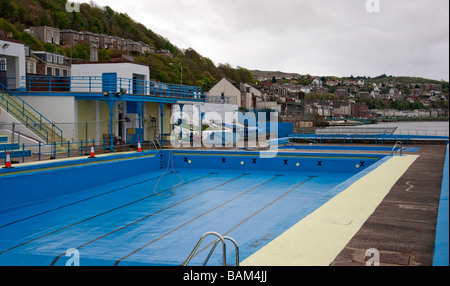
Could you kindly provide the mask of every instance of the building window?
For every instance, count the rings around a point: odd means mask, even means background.
[[[29,57],[31,56],[31,52],[29,51],[31,51],[30,46],[25,45],[24,47],[25,51],[25,57]]]
[[[47,76],[52,76],[52,68],[51,67],[47,67]]]
[[[60,69],[56,68],[55,69],[55,76],[60,76]]]

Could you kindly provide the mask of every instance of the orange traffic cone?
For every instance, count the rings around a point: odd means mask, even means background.
[[[97,158],[95,156],[94,149],[94,145],[92,144],[89,158]]]
[[[140,140],[138,140],[138,150],[136,151],[141,152],[142,152],[141,143],[140,145]]]
[[[13,168],[11,164],[11,161],[9,151],[7,151],[7,153],[5,165],[3,168]]]

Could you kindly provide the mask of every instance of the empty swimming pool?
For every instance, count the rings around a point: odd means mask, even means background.
[[[0,194],[3,198],[0,204],[0,265],[65,265],[73,260],[73,249],[77,251],[80,265],[179,265],[183,263],[203,233],[213,231],[231,237],[239,244],[241,262],[342,191],[356,180],[389,158],[383,155],[334,154],[279,152],[275,158],[261,158],[257,152],[235,152],[170,150],[103,156],[93,159],[81,158],[35,165],[26,165],[0,170]],[[214,238],[206,239],[189,265],[201,265],[208,253]],[[222,256],[218,248],[207,265],[220,265]],[[234,264],[234,247],[227,247],[227,263]]]

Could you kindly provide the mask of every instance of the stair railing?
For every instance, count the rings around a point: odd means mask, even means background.
[[[1,98],[6,101],[6,104],[0,101],[0,104],[5,107],[7,112],[13,114],[20,121],[24,121],[25,127],[29,128],[38,134],[41,138],[47,140],[45,141],[50,144],[49,131],[42,127],[47,124],[50,131],[54,128],[55,132],[58,132],[61,139],[61,144],[63,140],[62,130],[49,120],[18,96],[2,83],[0,81]],[[9,95],[10,101],[5,95],[5,93]],[[29,110],[35,111],[36,115],[30,112]],[[20,117],[24,117],[26,120],[20,120]],[[20,101],[18,102],[13,98],[16,98]],[[15,104],[11,103],[10,100],[14,102]],[[22,106],[19,108],[15,105]]]

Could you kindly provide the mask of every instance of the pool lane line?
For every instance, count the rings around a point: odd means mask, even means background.
[[[147,215],[128,224],[96,238],[85,243],[76,248],[77,250],[81,249],[81,248],[110,235],[124,229],[144,220],[178,205],[190,200],[200,195],[208,192],[217,188],[225,185],[241,178],[242,177],[248,175],[246,174],[241,174],[239,176],[220,184],[208,189],[196,194],[176,203],[164,208],[157,211],[151,214]],[[50,265],[50,266],[54,266],[60,257],[66,254],[67,253],[63,253],[59,255],[55,257],[55,258]]]
[[[226,236],[228,235],[234,230],[239,227],[243,224],[275,203],[298,188],[306,183],[312,179],[318,177],[316,176],[309,176],[309,178],[302,182],[297,185],[290,190],[273,200],[269,203],[246,218],[237,224],[226,232],[222,234],[222,236]],[[213,242],[210,243],[203,248],[196,252],[192,258],[196,257],[199,254],[210,247],[215,243]]]
[[[122,208],[136,203],[157,195],[161,193],[166,192],[173,189],[173,188],[169,188],[158,193],[154,193],[150,195],[131,202],[114,208],[96,215],[82,220],[78,222],[69,225],[53,231],[30,240],[9,248],[0,252],[0,255],[4,253],[37,240],[56,233],[74,226],[85,222],[106,214]],[[209,173],[209,174],[187,182],[182,184],[182,185],[177,186],[177,188],[190,183],[203,179],[217,173]]]
[[[161,176],[159,176],[139,182],[134,184],[129,185],[99,194],[77,201],[57,207],[37,214],[8,223],[0,226],[0,229],[7,226],[20,222],[39,216],[70,206],[83,202],[87,201],[91,199],[95,198],[108,194],[121,190],[141,184],[147,182],[158,179]],[[169,175],[174,173],[175,172],[170,172]]]
[[[396,183],[420,155],[406,155],[389,157],[352,183],[345,187],[345,189],[322,205],[290,228],[244,260],[240,265],[245,266],[329,266],[356,234],[385,198]]]
[[[219,205],[203,213],[184,223],[164,234],[144,245],[131,252],[131,253],[119,259],[115,262],[114,266],[118,266],[119,263],[123,260],[133,255],[152,244],[161,239],[174,232],[187,225],[203,216],[212,212],[223,206],[248,193],[274,180],[279,177],[281,176],[279,175],[275,175],[274,177],[248,190]]]

